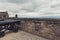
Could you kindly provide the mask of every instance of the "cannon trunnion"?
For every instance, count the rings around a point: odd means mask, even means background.
[[[6,31],[9,30],[9,31],[18,32],[18,26],[16,25],[20,25],[20,21],[16,20],[3,20],[5,21],[0,21],[0,37],[3,37],[4,36]]]

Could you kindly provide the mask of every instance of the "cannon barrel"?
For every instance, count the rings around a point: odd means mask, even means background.
[[[2,26],[10,24],[18,23],[19,25],[20,21],[16,20],[8,20],[6,21],[0,21],[0,26]]]
[[[18,32],[18,27],[16,25],[20,24],[20,21],[18,20],[3,20],[5,21],[0,21],[0,37],[5,35],[5,31],[8,30],[12,30],[14,32]],[[9,25],[10,25],[10,26],[9,27]]]

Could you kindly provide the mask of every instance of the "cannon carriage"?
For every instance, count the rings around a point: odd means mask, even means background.
[[[20,25],[20,21],[16,20],[2,20],[4,21],[0,21],[0,37],[4,36],[6,31],[9,30],[9,31],[18,32],[18,26],[16,25]]]

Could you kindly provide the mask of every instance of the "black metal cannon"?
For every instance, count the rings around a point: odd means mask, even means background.
[[[4,36],[6,31],[9,30],[9,31],[18,32],[18,28],[17,25],[20,25],[20,21],[16,20],[3,20],[5,21],[0,21],[0,37]]]

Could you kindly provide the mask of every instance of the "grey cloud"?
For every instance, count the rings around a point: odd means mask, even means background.
[[[32,2],[31,0],[7,0],[8,2],[10,2],[10,3],[15,3],[15,4],[24,4],[25,7],[26,5],[24,3],[26,3],[29,4],[28,6],[30,6],[30,7],[27,7],[27,8],[22,8],[22,9],[20,9],[20,12],[21,10],[24,10],[28,12],[34,12],[36,10],[37,6],[34,4],[34,2]],[[31,3],[31,4],[28,3]],[[31,6],[30,5],[31,5]]]
[[[20,12],[22,10],[24,10],[28,12],[33,12],[37,9],[37,5],[33,2],[35,0],[31,1],[33,0],[0,0],[0,2],[5,2],[17,4],[24,4],[24,7],[21,9],[20,8]],[[27,6],[25,4],[25,3],[29,4]],[[26,9],[25,7],[25,5],[27,7]],[[30,4],[28,3],[32,3]],[[12,11],[11,9],[10,11]],[[30,7],[29,8],[29,6],[30,6]]]
[[[51,8],[53,8],[60,7],[60,3],[54,5],[52,5]]]
[[[6,2],[10,3],[21,4],[22,4],[32,1],[30,0],[0,0],[0,2],[3,2],[8,3]]]
[[[28,12],[35,12],[35,11],[37,8],[37,6],[33,4],[32,5],[32,6],[27,8],[23,8],[19,10],[24,10]]]
[[[7,0],[7,2],[14,3],[25,3],[31,0]]]

